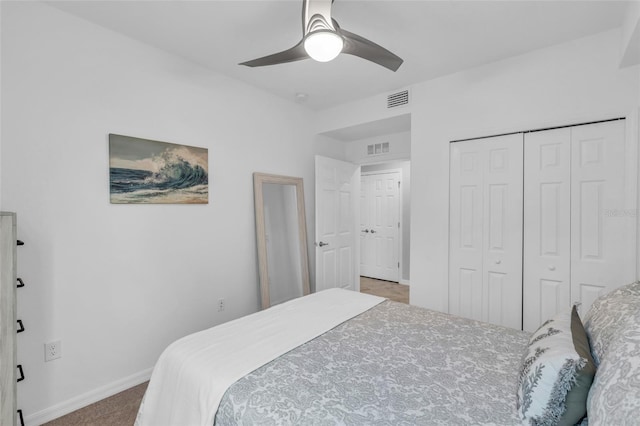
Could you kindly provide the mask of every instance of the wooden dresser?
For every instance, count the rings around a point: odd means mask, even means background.
[[[16,213],[0,212],[0,425],[15,425],[17,418],[16,390],[17,378],[16,345],[16,285],[17,281],[16,268],[16,247],[17,243],[16,222]]]

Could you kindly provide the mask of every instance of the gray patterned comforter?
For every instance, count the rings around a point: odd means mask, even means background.
[[[368,424],[385,425],[520,425],[515,406],[515,398],[518,367],[529,337],[528,333],[469,320],[394,302],[386,301],[246,375],[228,389],[219,407],[215,421],[216,425],[331,425],[335,424],[358,425]]]

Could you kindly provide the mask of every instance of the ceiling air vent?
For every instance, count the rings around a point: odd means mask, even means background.
[[[401,106],[409,104],[409,93],[407,89],[403,91],[392,94],[387,96],[387,108],[392,108]]]

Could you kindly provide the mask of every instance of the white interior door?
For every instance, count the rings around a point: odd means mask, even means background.
[[[316,291],[337,287],[355,290],[359,290],[359,263],[357,222],[359,207],[358,198],[360,182],[360,167],[354,164],[316,155],[315,161],[316,231],[315,249],[316,253]]]
[[[400,172],[391,172],[389,173],[366,174],[361,177],[360,241],[361,257],[360,274],[368,277],[397,282],[399,281],[399,238],[400,224],[399,220],[400,202],[399,198]]]
[[[483,320],[489,322],[519,329],[522,327],[522,253],[523,201],[523,134],[516,134],[485,139],[487,158],[483,184],[484,188],[484,268],[483,283],[485,290],[483,302],[485,315]]]
[[[563,128],[553,130],[529,133],[525,135],[524,150],[524,235],[523,290],[523,330],[534,331],[545,321],[570,306],[570,274],[571,254],[570,250],[571,174],[571,128]]]
[[[581,302],[581,311],[583,315],[596,298],[605,291],[632,281],[635,275],[635,228],[635,216],[625,214],[626,191],[630,185],[635,189],[635,183],[628,179],[630,173],[625,168],[625,129],[623,120],[573,127],[571,135],[572,164],[571,201],[571,298],[573,303]]]
[[[482,320],[483,314],[481,301],[483,296],[483,205],[483,167],[484,159],[483,144],[473,141],[451,143],[450,150],[450,226],[449,291],[449,313],[477,320]]]
[[[372,221],[374,206],[374,202],[372,194],[372,180],[366,175],[361,176],[360,193],[360,233],[359,237],[360,241],[360,274],[363,276],[372,277],[375,275],[374,268],[375,260],[374,245],[369,237],[370,232],[369,228]]]
[[[450,290],[449,304],[450,313],[520,329],[522,325],[522,262],[523,154],[522,133],[502,136],[452,143],[450,161]]]

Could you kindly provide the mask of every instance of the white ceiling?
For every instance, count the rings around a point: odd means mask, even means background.
[[[198,63],[214,71],[245,82],[292,101],[298,92],[309,94],[305,105],[316,110],[403,88],[415,83],[621,26],[628,2],[606,1],[428,1],[335,0],[332,15],[343,28],[376,42],[403,58],[405,62],[395,73],[373,63],[346,54],[329,63],[318,63],[310,59],[286,64],[257,68],[239,67],[238,63],[287,49],[298,42],[302,35],[301,0],[163,1],[125,1],[47,1],[58,8],[130,37]]]

